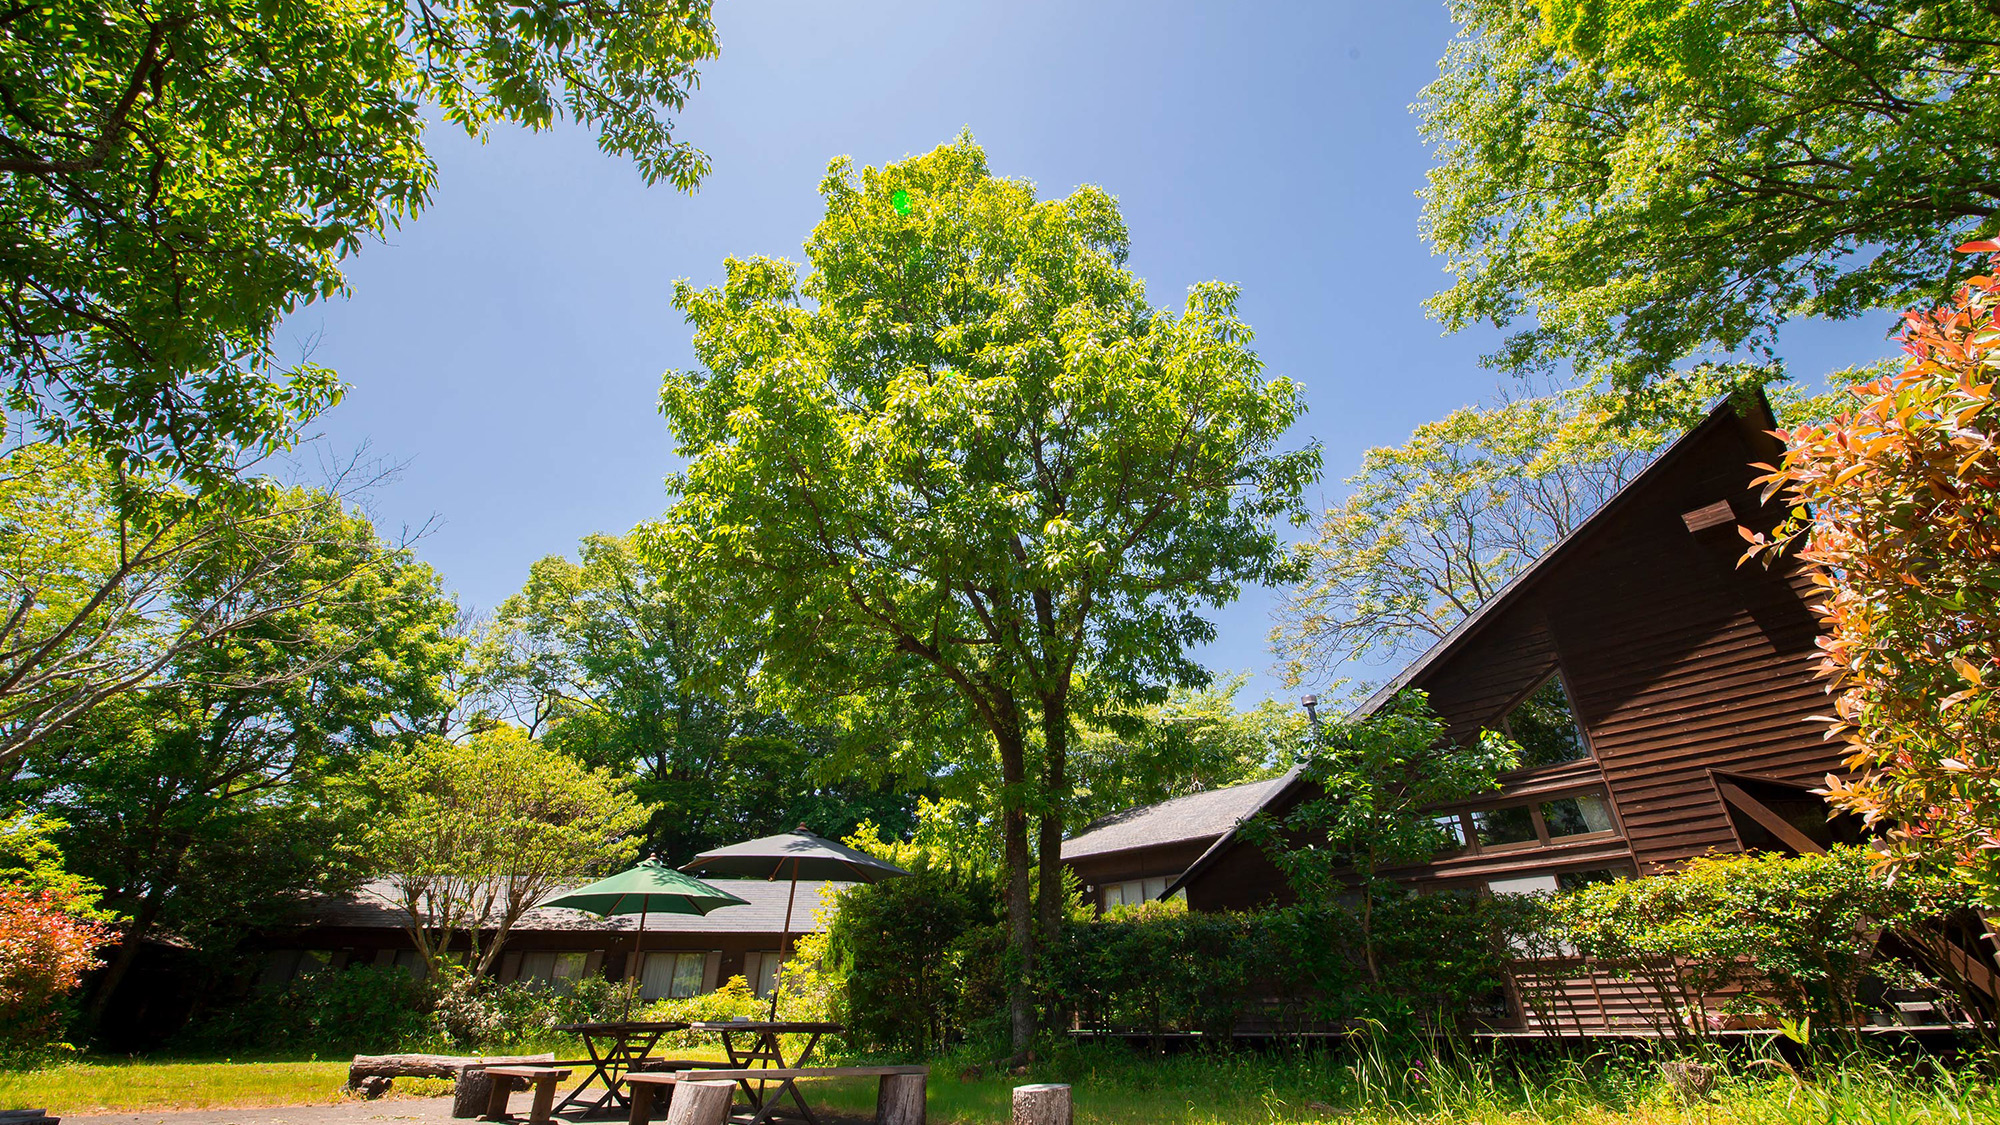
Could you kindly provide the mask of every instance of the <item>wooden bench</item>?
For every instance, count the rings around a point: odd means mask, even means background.
[[[762,1125],[770,1120],[787,1092],[808,1123],[814,1120],[795,1084],[800,1079],[879,1077],[876,1125],[924,1125],[928,1066],[855,1066],[841,1067],[694,1069],[675,1072],[628,1072],[623,1079],[631,1087],[630,1125],[649,1125],[654,1108],[655,1089],[665,1088],[670,1105],[676,1085],[695,1083],[736,1083],[743,1088],[754,1110],[747,1125]],[[777,1081],[779,1089],[766,1098],[752,1092],[750,1082]],[[696,1118],[688,1120],[686,1125],[716,1125]],[[682,1125],[682,1121],[670,1116],[668,1125]]]
[[[569,1077],[572,1070],[548,1066],[501,1065],[484,1067],[484,1072],[492,1082],[486,1112],[480,1120],[493,1121],[512,1121],[506,1106],[516,1080],[533,1084],[534,1094],[529,1120],[532,1125],[548,1125],[554,1103],[557,1083]]]

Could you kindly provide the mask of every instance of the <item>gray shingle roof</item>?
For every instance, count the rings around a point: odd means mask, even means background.
[[[760,933],[779,934],[783,928],[790,882],[749,879],[715,879],[708,882],[748,901],[748,905],[723,907],[704,915],[649,913],[645,916],[645,932]],[[385,879],[367,882],[352,895],[310,899],[299,914],[298,925],[370,929],[400,929],[407,919],[392,883]],[[515,925],[515,931],[567,931],[624,932],[638,929],[638,915],[619,915],[601,919],[581,911],[547,907],[528,910]],[[794,934],[815,932],[822,928],[814,919],[815,910],[824,902],[831,907],[833,894],[852,884],[825,881],[799,880],[790,929]],[[558,890],[547,897],[553,898],[564,892]]]
[[[1290,778],[1290,773],[1277,778],[1212,790],[1120,812],[1097,820],[1062,845],[1062,856],[1067,860],[1143,847],[1220,837],[1257,809]]]

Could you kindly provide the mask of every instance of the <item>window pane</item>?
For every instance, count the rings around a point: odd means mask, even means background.
[[[1521,767],[1550,765],[1587,757],[1583,740],[1574,717],[1570,701],[1559,676],[1552,676],[1506,716],[1506,728],[1522,749]]]
[[[766,952],[759,954],[755,954],[758,964],[754,985],[754,990],[757,996],[768,996],[775,985],[776,974],[780,959],[776,952]]]
[[[1489,881],[1488,888],[1495,895],[1516,895],[1536,893],[1552,893],[1558,889],[1558,880],[1555,876],[1543,875],[1530,875]]]
[[[554,973],[556,954],[552,952],[532,952],[524,955],[518,980],[525,984],[543,984],[548,982]]]
[[[1492,846],[1534,841],[1538,839],[1530,811],[1526,806],[1514,806],[1504,808],[1478,811],[1473,814],[1475,830],[1482,846]]]
[[[1435,816],[1433,822],[1440,834],[1440,851],[1455,851],[1464,848],[1467,843],[1463,823],[1458,814]]]
[[[692,997],[700,992],[701,988],[705,956],[698,953],[678,953],[671,985],[671,995],[676,998]]]
[[[1598,795],[1586,795],[1572,798],[1565,798],[1542,804],[1541,810],[1551,838],[1612,831],[1610,814],[1603,797]]]
[[[644,956],[641,977],[641,998],[647,1000],[661,999],[670,996],[676,964],[676,955],[671,953],[649,953]]]
[[[1560,872],[1556,877],[1559,888],[1566,891],[1600,883],[1614,882],[1628,877],[1628,872],[1621,868],[1597,868],[1591,869]]]

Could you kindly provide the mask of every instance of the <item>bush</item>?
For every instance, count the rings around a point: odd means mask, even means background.
[[[70,1014],[69,996],[86,972],[98,965],[97,950],[112,938],[108,927],[73,914],[65,897],[53,891],[32,892],[15,887],[0,887],[0,1053],[34,1052],[49,1047]]]
[[[1928,927],[1935,919],[1969,903],[1971,889],[1909,874],[1893,881],[1875,870],[1876,854],[1868,849],[1838,844],[1825,855],[1785,856],[1767,853],[1705,856],[1671,874],[1591,886],[1554,899],[1551,905],[1557,934],[1584,957],[1633,964],[1657,977],[1677,976],[1680,1003],[1687,1008],[1681,1034],[1699,1034],[1711,1025],[1705,997],[1726,996],[1723,1012],[1845,1030],[1860,1023],[1858,999],[1864,979],[1873,973],[1901,986],[1921,983],[1910,968],[1875,956],[1884,929]]]
[[[936,863],[923,852],[911,864],[910,876],[845,890],[825,938],[827,968],[836,979],[849,1036],[856,1047],[923,1057],[966,1032],[969,1021],[990,1013],[967,1013],[965,997],[982,994],[999,980],[999,966],[991,939],[1001,918],[1000,886],[996,874],[968,864]]]
[[[363,966],[344,969],[323,969],[305,974],[276,990],[261,991],[232,1006],[209,1014],[183,1036],[184,1045],[195,1049],[244,1049],[308,1050],[323,1054],[382,1053],[419,1045],[430,1035],[430,1024],[425,1011],[426,989],[405,970],[391,967]]]

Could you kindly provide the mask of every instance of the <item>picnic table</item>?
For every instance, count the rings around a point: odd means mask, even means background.
[[[574,1105],[585,1103],[592,1085],[601,1085],[605,1092],[588,1105],[586,1113],[599,1113],[608,1105],[627,1106],[627,1097],[620,1087],[621,1076],[646,1060],[660,1038],[670,1032],[688,1029],[690,1024],[680,1021],[615,1021],[560,1025],[557,1030],[573,1033],[581,1038],[589,1058],[577,1062],[592,1069],[553,1111],[559,1114]]]
[[[731,1071],[742,1072],[764,1069],[795,1071],[806,1067],[822,1035],[845,1030],[842,1024],[824,1022],[753,1020],[697,1021],[690,1026],[697,1031],[719,1033]],[[734,1074],[759,1122],[769,1121],[780,1099],[788,1095],[808,1125],[818,1125],[796,1085],[797,1074],[776,1078],[778,1089],[766,1096],[764,1080],[759,1079],[755,1088],[747,1074]],[[804,1035],[809,1037],[794,1058],[785,1058],[782,1035]]]

